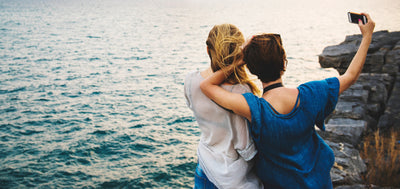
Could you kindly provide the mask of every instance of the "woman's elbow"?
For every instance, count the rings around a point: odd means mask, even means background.
[[[203,93],[207,96],[208,96],[210,88],[210,84],[206,81],[202,81],[200,84],[200,88]]]
[[[352,76],[348,74],[346,76],[346,74],[339,77],[340,87],[340,93],[341,93],[346,90],[357,81],[357,77],[356,76]]]
[[[200,84],[200,88],[204,93],[204,91],[207,87],[205,86],[208,85],[204,82],[206,81],[202,81]]]

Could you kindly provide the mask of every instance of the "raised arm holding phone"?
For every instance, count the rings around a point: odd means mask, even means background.
[[[278,34],[263,34],[254,36],[245,46],[243,50],[243,61],[239,61],[213,74],[202,82],[200,87],[204,94],[219,105],[244,117],[249,121],[249,130],[258,150],[255,167],[257,176],[261,179],[265,187],[278,188],[332,188],[332,182],[330,176],[330,171],[334,162],[334,155],[331,149],[315,131],[315,125],[324,130],[324,120],[335,108],[339,94],[354,84],[362,70],[371,41],[375,23],[367,13],[361,13],[366,17],[367,23],[363,24],[362,19],[357,22],[363,37],[359,48],[345,74],[340,76],[317,81],[313,81],[302,84],[296,88],[283,87],[282,78],[287,66],[286,54],[282,44],[282,40]],[[230,92],[220,87],[220,84],[224,82],[226,73],[232,72],[235,65],[246,64],[250,72],[260,79],[264,88],[264,92],[261,98],[250,93],[240,94]]]

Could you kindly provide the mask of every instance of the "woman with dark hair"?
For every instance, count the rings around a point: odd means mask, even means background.
[[[340,76],[318,81],[307,82],[296,88],[287,88],[282,85],[282,76],[286,68],[287,62],[285,53],[280,36],[276,34],[263,34],[254,36],[243,49],[244,58],[242,62],[236,61],[237,65],[247,64],[249,71],[260,79],[264,88],[263,94],[261,98],[250,93],[240,94],[232,93],[218,86],[226,79],[224,72],[230,72],[235,64],[215,73],[202,82],[200,87],[204,94],[223,107],[247,118],[249,122],[249,130],[258,150],[255,167],[257,176],[262,180],[264,187],[271,188],[332,188],[332,182],[330,176],[330,171],[334,162],[334,153],[315,131],[315,125],[324,130],[324,120],[335,108],[339,94],[351,86],[357,79],[363,67],[371,40],[375,24],[368,14],[362,13],[368,18],[368,23],[363,24],[360,20],[358,24],[363,37],[359,48],[345,74]]]
[[[198,159],[198,163],[195,173],[195,181],[194,188],[262,188],[262,184],[253,171],[253,167],[254,163],[253,159],[257,152],[253,141],[250,136],[245,118],[238,115],[221,107],[204,95],[200,89],[200,83],[206,78],[214,72],[222,69],[230,65],[238,60],[242,60],[242,51],[241,47],[245,41],[243,36],[237,27],[231,24],[221,24],[213,27],[210,32],[206,41],[207,48],[207,52],[210,58],[210,67],[204,70],[191,72],[186,77],[184,86],[187,105],[193,112],[201,131],[200,139],[197,151]],[[250,92],[257,94],[259,91],[255,84],[251,81],[246,72],[245,66],[241,65],[234,65],[231,72],[226,74],[227,78],[221,86],[228,91],[238,94]]]

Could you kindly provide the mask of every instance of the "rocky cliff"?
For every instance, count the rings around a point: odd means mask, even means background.
[[[319,132],[335,152],[335,165],[331,172],[333,183],[336,188],[364,188],[364,183],[361,178],[361,174],[366,171],[366,166],[364,162],[361,158],[357,149],[363,133],[378,129],[383,130],[387,130],[392,128],[400,130],[400,32],[379,31],[373,34],[372,42],[369,48],[367,58],[361,75],[357,82],[350,88],[340,95],[338,103],[334,112],[326,121],[326,128],[327,132]],[[345,72],[356,52],[361,41],[361,35],[353,35],[345,37],[345,41],[337,45],[326,47],[319,56],[319,60],[321,67],[325,68],[334,67],[341,75]]]

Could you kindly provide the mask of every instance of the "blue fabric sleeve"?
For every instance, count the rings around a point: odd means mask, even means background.
[[[316,124],[321,130],[325,131],[325,126],[324,121],[327,116],[333,112],[336,106],[338,100],[340,84],[338,78],[334,77],[323,80],[322,80],[324,84],[321,87],[321,89],[326,91],[326,95],[322,95],[327,99],[323,99],[325,102],[324,107],[322,107],[321,112],[319,112],[316,120]]]
[[[244,93],[243,95],[245,98],[247,102],[251,112],[251,119],[252,119],[251,121],[252,123],[255,119],[259,119],[260,118],[259,113],[258,113],[254,111],[253,111],[252,107],[256,107],[258,103],[257,102],[256,96],[254,94],[250,93]]]
[[[261,123],[261,107],[260,102],[258,97],[251,93],[244,93],[243,95],[245,98],[247,102],[251,112],[251,121],[249,124],[249,130],[254,142],[256,143],[260,141],[260,128],[262,124]]]

